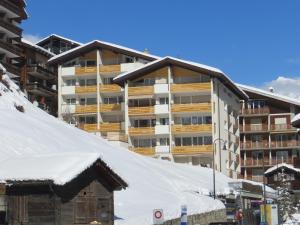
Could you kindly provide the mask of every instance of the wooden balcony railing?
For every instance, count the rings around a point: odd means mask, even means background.
[[[213,148],[212,145],[199,145],[197,146],[173,146],[172,149],[172,154],[177,155],[181,155],[198,154],[211,154],[213,152]]]
[[[211,103],[194,103],[190,104],[173,104],[171,107],[171,109],[172,113],[187,112],[211,112]]]
[[[260,114],[269,114],[270,112],[270,111],[269,107],[264,107],[260,108],[255,108],[251,109],[251,108],[246,109],[242,109],[241,112],[241,114],[245,115]]]
[[[128,108],[128,112],[129,116],[144,115],[154,114],[154,106],[147,106],[143,107],[130,107]]]
[[[285,141],[272,141],[271,144],[272,148],[277,148],[292,147],[296,147],[300,146],[300,141],[298,140],[289,140]]]
[[[119,85],[115,84],[102,84],[104,85],[100,85],[100,92],[106,93],[110,93],[121,92],[121,87]]]
[[[196,124],[190,125],[174,124],[176,125],[172,125],[172,131],[174,134],[191,133],[211,133],[212,131],[212,125],[210,124]]]
[[[269,142],[266,140],[262,140],[264,141],[254,142],[251,141],[241,142],[241,149],[256,149],[269,148]]]
[[[277,159],[272,158],[272,159],[265,157],[264,162],[265,166],[273,166],[282,163],[293,164],[293,159],[291,157],[287,158]],[[263,166],[263,160],[261,159],[255,159],[249,158],[245,160],[241,160],[241,164],[242,166],[257,167],[257,166],[259,167]]]
[[[97,86],[95,85],[91,85],[93,86],[76,86],[75,88],[75,92],[76,94],[89,93],[96,93],[97,91]]]
[[[132,96],[149,95],[153,95],[154,91],[154,86],[140,86],[138,87],[129,87],[128,90],[128,96]]]
[[[155,147],[133,147],[129,148],[130,150],[135,152],[136,153],[143,155],[150,156],[154,156],[155,154]]]
[[[268,131],[268,125],[266,124],[246,124],[245,123],[244,128],[245,129],[239,131],[243,132],[261,132]]]
[[[103,65],[99,67],[99,72],[102,73],[120,73],[121,69],[121,67],[118,63],[117,65]]]
[[[88,132],[116,132],[121,130],[121,123],[117,122],[116,123],[113,122],[109,123],[103,123],[99,124],[99,130],[97,124],[83,124],[79,125],[79,128]]]
[[[121,104],[100,104],[100,112],[110,112],[121,111]]]
[[[75,113],[79,114],[90,113],[96,113],[97,111],[97,105],[95,104],[93,105],[76,105],[75,109]]]
[[[296,131],[296,127],[295,129],[291,124],[271,124],[271,131],[287,131],[291,130],[292,131]]]
[[[155,133],[155,128],[153,127],[130,127],[129,130],[129,135],[132,136],[137,136],[150,135],[154,135]]]
[[[211,83],[207,82],[208,83],[195,83],[177,84],[172,84],[171,87],[171,92],[174,93],[191,92],[197,92],[210,91],[211,89]]]
[[[112,132],[111,131],[107,132],[107,134],[106,139],[110,141],[119,141],[128,143],[128,137],[125,133],[117,132]]]
[[[95,66],[93,67],[76,67],[75,70],[75,75],[84,75],[93,74],[97,74],[97,67]]]

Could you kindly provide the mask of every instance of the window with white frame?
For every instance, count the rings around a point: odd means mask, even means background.
[[[192,146],[207,145],[211,145],[212,143],[212,136],[195,136],[193,137],[176,137],[175,140],[175,146]]]

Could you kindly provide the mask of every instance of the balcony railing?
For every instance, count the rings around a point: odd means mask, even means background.
[[[245,124],[244,127],[242,125],[240,131],[243,132],[264,132],[268,131],[268,125],[266,124]],[[245,129],[242,129],[243,128]]]
[[[272,148],[283,148],[288,147],[286,148],[291,147],[299,147],[300,145],[300,141],[298,140],[289,140],[285,141],[272,141],[271,144]]]
[[[145,106],[143,107],[130,107],[128,108],[128,112],[129,116],[144,115],[149,115],[154,114],[154,106]]]
[[[13,33],[17,35],[17,36],[21,36],[22,32],[22,29],[18,27],[11,23],[7,22],[2,19],[0,19],[0,27],[3,27]]]
[[[247,115],[258,114],[269,114],[270,112],[270,111],[269,107],[264,107],[260,108],[246,108],[241,110],[241,114]]]
[[[106,93],[110,93],[121,92],[121,87],[119,85],[115,84],[102,84],[104,85],[100,85],[100,92]]]
[[[292,131],[296,131],[296,127],[295,129],[291,124],[271,124],[271,131],[286,131],[290,130]]]
[[[140,86],[138,87],[129,87],[128,90],[128,96],[132,96],[149,95],[153,95],[154,91],[154,86]]]
[[[75,92],[76,94],[91,93],[96,93],[97,91],[97,87],[96,85],[93,85],[89,86],[76,86],[75,88]]]
[[[93,104],[91,105],[76,105],[75,109],[75,113],[81,114],[84,113],[96,113],[97,111],[97,104]],[[99,111],[103,113],[108,112],[122,111],[121,110],[121,105],[119,104],[100,104],[100,108]]]
[[[106,123],[100,123],[99,125],[99,129],[97,124],[81,124],[80,123],[79,128],[88,132],[116,132],[121,130],[121,123],[117,122],[108,122]]]
[[[20,16],[22,15],[22,13],[19,8],[19,7],[16,6],[8,0],[0,0],[0,5],[4,7],[14,13]]]
[[[20,56],[21,52],[21,49],[20,48],[16,46],[11,43],[2,41],[1,39],[0,42],[0,48],[2,48],[11,53],[17,56]],[[0,25],[1,27],[1,23]]]
[[[129,149],[134,152],[142,155],[150,156],[154,156],[155,154],[155,147],[130,147]]]
[[[119,65],[101,65],[99,68],[99,72],[102,73],[120,73],[121,69],[121,66]]]
[[[54,73],[46,68],[43,67],[36,64],[31,64],[27,66],[27,73],[29,74],[43,79],[43,78],[47,79],[51,79],[55,78],[55,77]]]
[[[171,87],[171,92],[174,93],[191,92],[197,92],[210,91],[211,89],[211,83],[207,82],[208,83],[195,83],[177,84],[172,84]]]
[[[121,104],[100,104],[100,112],[110,112],[121,111]]]
[[[33,93],[40,96],[53,97],[57,95],[57,91],[49,87],[43,85],[43,84],[35,82],[36,83],[28,83],[26,84],[26,88],[28,92]]]
[[[197,145],[195,146],[173,146],[172,149],[172,154],[177,155],[182,155],[199,154],[211,154],[213,152],[213,148],[212,145]]]
[[[172,104],[171,109],[172,113],[191,112],[211,112],[211,103],[192,103],[190,104]]]
[[[272,158],[272,159],[265,157],[264,161],[264,165],[267,166],[273,166],[282,163],[293,164],[293,159],[291,157],[287,158]],[[242,166],[257,167],[262,167],[263,165],[263,160],[261,159],[255,159],[249,158],[245,160],[241,160],[241,164]]]
[[[241,142],[241,149],[258,149],[269,148],[269,142],[266,140],[262,140],[264,141],[254,142],[251,141]]]
[[[97,74],[97,67],[93,66],[95,67],[76,67],[75,70],[75,74],[78,75],[93,74]]]
[[[176,125],[172,125],[172,132],[175,134],[193,133],[211,133],[212,131],[212,125],[210,124],[194,124],[190,125],[174,124]]]
[[[130,127],[129,130],[129,135],[132,136],[137,136],[150,135],[154,135],[155,133],[155,127]]]
[[[0,63],[7,69],[7,71],[15,75],[20,76],[21,72],[21,69],[18,67],[12,64],[5,62],[1,61]]]

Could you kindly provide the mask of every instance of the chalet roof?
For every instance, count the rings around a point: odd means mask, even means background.
[[[247,92],[258,94],[268,98],[274,99],[287,103],[292,104],[298,106],[300,106],[300,101],[296,99],[292,98],[282,95],[272,92],[263,90],[261,89],[246,85],[240,84],[235,84],[238,86],[244,91]]]
[[[221,80],[222,81],[224,85],[229,86],[230,89],[241,98],[244,99],[248,99],[248,97],[246,93],[237,86],[235,84],[227,75],[220,70],[216,68],[202,64],[184,60],[168,56],[166,56],[166,57],[158,59],[157,60],[147,64],[144,66],[132,71],[123,73],[118,76],[114,78],[114,82],[118,83],[119,85],[123,85],[126,80],[134,79],[144,74],[152,71],[167,65],[173,65],[181,67],[199,72],[206,73]]]
[[[54,56],[55,56],[55,54],[35,44],[23,38],[22,37],[21,44],[22,44],[27,47],[34,49],[40,53],[50,58]]]
[[[296,168],[292,165],[284,163],[282,163],[277,165],[276,165],[272,167],[265,171],[265,174],[266,176],[271,175],[278,172],[278,170],[284,169],[290,171],[294,172],[295,173],[300,173],[300,169],[298,168]]]
[[[85,44],[69,50],[53,57],[47,62],[50,64],[62,63],[64,62],[78,56],[93,50],[101,48],[108,49],[132,56],[139,57],[148,60],[155,60],[159,58],[159,57],[129,48],[119,45],[111,43],[98,40],[94,40]]]
[[[108,167],[101,159],[101,155],[98,153],[57,153],[53,154],[44,154],[29,156],[14,157],[1,162],[0,167],[0,180],[10,183],[35,182],[51,182],[57,185],[63,185],[71,181],[87,169],[92,166],[95,162],[99,161],[105,169],[106,173],[105,176],[109,176],[114,182],[115,188],[124,188],[127,186],[126,182]],[[104,176],[104,174],[99,174],[99,176]]]
[[[81,43],[68,38],[55,34],[50,34],[50,35],[40,40],[36,43],[34,44],[38,45],[42,45],[45,42],[49,41],[50,39],[55,38],[68,42],[71,44],[77,45],[79,46],[84,44]]]

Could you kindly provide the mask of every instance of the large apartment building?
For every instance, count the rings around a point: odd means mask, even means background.
[[[25,10],[26,5],[24,0],[0,0],[0,62],[6,69],[9,76],[14,79],[18,84],[21,71],[20,66],[23,62],[23,58],[21,56],[22,51],[17,45],[21,40],[22,34],[22,30],[19,26],[22,20],[27,19],[27,14]]]
[[[83,129],[113,141],[117,141],[135,152],[149,156],[162,158],[190,164],[212,166],[213,140],[220,138],[225,141],[216,141],[216,166],[218,170],[235,178],[240,169],[239,160],[239,136],[238,115],[240,99],[247,99],[247,95],[234,84],[220,71],[214,68],[169,57],[162,58],[110,43],[99,41],[93,41],[51,58],[48,63],[52,65],[58,65],[58,117]],[[227,145],[228,151],[220,150],[224,144]]]
[[[270,91],[265,91],[255,88],[243,85],[239,87],[244,90],[249,96],[249,100],[242,103],[240,115],[240,124],[241,162],[241,177],[247,179],[262,182],[264,171],[273,166],[282,163],[293,164],[295,159],[300,156],[300,139],[297,130],[291,124],[291,120],[295,114],[300,112],[300,102],[293,99],[276,94]]]

